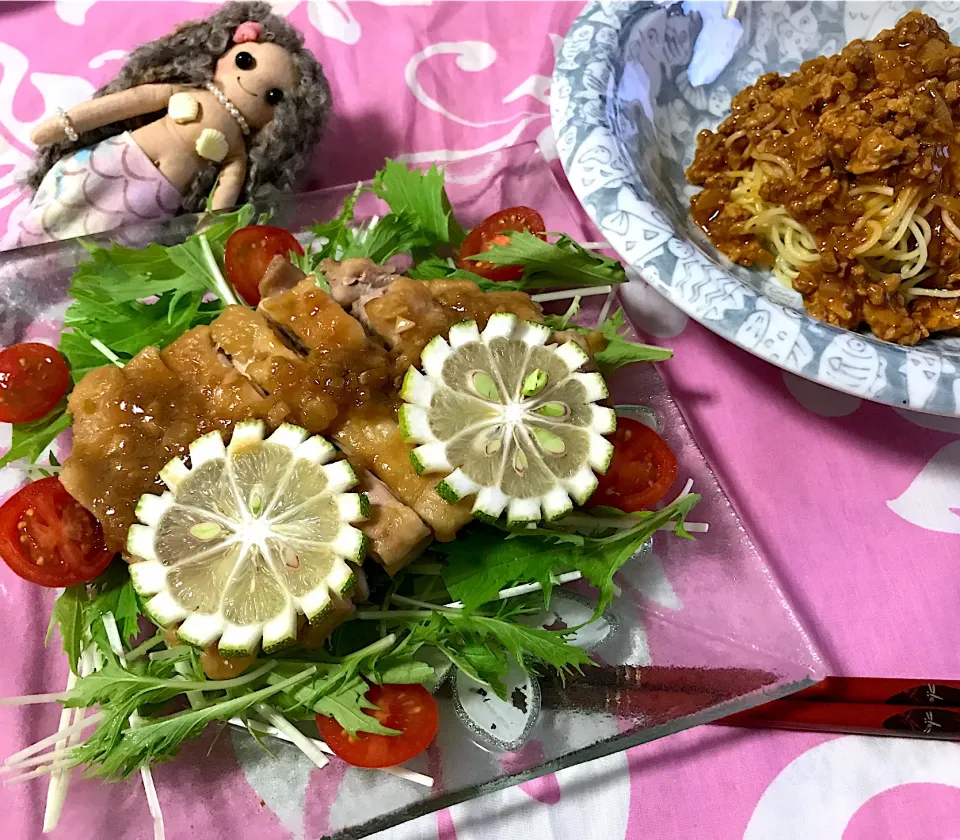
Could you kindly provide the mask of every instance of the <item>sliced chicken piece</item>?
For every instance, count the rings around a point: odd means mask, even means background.
[[[369,470],[387,485],[392,494],[409,507],[433,530],[439,541],[453,540],[457,531],[472,519],[472,501],[462,501],[452,505],[444,501],[435,491],[440,478],[417,475],[408,456],[412,446],[403,441],[395,416],[387,407],[373,410],[360,409],[345,413],[331,431],[333,437],[355,468]]]
[[[276,327],[292,347],[308,357],[309,364],[317,370],[317,377],[334,400],[341,408],[364,403],[388,393],[392,385],[392,370],[389,357],[383,348],[372,342],[359,322],[352,317],[309,277],[291,290],[261,301],[259,309]]]
[[[231,358],[264,392],[281,397],[290,406],[292,419],[314,433],[323,433],[343,407],[341,400],[352,377],[356,374],[356,385],[360,386],[367,371],[340,370],[331,355],[315,349],[305,358],[288,347],[273,330],[269,321],[260,313],[241,307],[228,307],[211,325],[214,340]],[[431,533],[414,512],[395,498],[386,486],[367,472],[368,480],[361,479],[362,490],[368,493],[372,506],[371,518],[360,527],[370,539],[369,553],[391,572],[398,570],[420,552],[432,538]],[[340,308],[324,307],[325,314],[336,319],[350,318]],[[356,393],[346,395],[347,408],[355,405]],[[313,285],[304,285],[298,293],[312,294]],[[287,311],[297,311],[296,304],[287,301]],[[331,378],[343,381],[338,387],[332,387]],[[385,371],[381,383],[384,389],[388,383]],[[382,361],[386,358],[380,350],[376,357]],[[371,373],[371,381],[376,384],[377,378]]]
[[[262,314],[243,307],[230,306],[210,326],[214,343],[230,358],[235,367],[253,382],[261,392],[283,402],[289,409],[291,421],[302,426],[312,433],[323,433],[335,418],[339,410],[336,394],[331,391],[322,369],[287,346]]]
[[[368,551],[389,573],[394,574],[422,553],[433,538],[432,533],[412,509],[396,499],[385,484],[367,470],[361,470],[359,474],[360,482],[357,490],[366,494],[371,504],[371,514],[369,519],[358,526],[368,537]]]
[[[280,336],[276,333],[262,314],[242,306],[228,306],[210,325],[212,339],[216,346],[229,356],[234,366],[242,373],[254,362],[273,356],[295,359],[300,357],[294,350],[290,349]]]
[[[369,330],[370,326],[366,319],[365,307],[368,302],[384,294],[392,282],[398,278],[395,267],[391,264],[379,265],[368,258],[351,258],[340,262],[330,259],[322,260],[320,267],[331,289],[331,295],[341,306],[350,307],[350,312]]]
[[[171,458],[184,456],[191,441],[214,429],[228,430],[236,420],[254,417],[276,426],[287,417],[285,405],[262,395],[215,350],[208,326],[190,330],[162,352],[152,347],[144,349],[121,369],[108,365],[90,372],[77,384],[68,401],[68,410],[73,417],[73,448],[62,469],[61,480],[69,492],[101,521],[109,548],[119,551],[125,547],[127,529],[135,520],[134,511],[141,494],[164,489],[157,475]]]
[[[450,540],[471,517],[468,504],[448,505],[434,491],[439,477],[425,478],[417,475],[409,459],[410,445],[402,440],[396,418],[396,405],[384,399],[392,390],[393,373],[387,353],[371,341],[358,321],[346,312],[308,277],[292,290],[261,301],[260,309],[270,319],[290,332],[309,350],[308,363],[324,370],[330,390],[340,407],[340,413],[329,431],[356,469],[367,469],[379,478],[396,498],[413,509],[441,540]]]
[[[402,375],[410,365],[418,364],[422,349],[435,335],[446,335],[452,326],[466,320],[476,320],[482,330],[491,315],[498,312],[510,312],[522,319],[542,322],[543,318],[539,305],[523,292],[483,292],[471,280],[443,280],[423,281],[400,277],[393,281],[383,294],[364,304],[363,319],[369,330],[386,343],[391,349],[398,375]]]
[[[213,340],[211,327],[201,326],[188,331],[160,352],[160,357],[166,366],[181,378],[183,382],[198,388],[210,418],[222,423],[252,418],[263,419],[273,426],[278,425],[288,417],[289,409],[276,397],[265,398],[243,374],[234,368],[229,358],[219,351]]]
[[[102,525],[108,548],[118,551],[125,547],[127,529],[135,520],[134,509],[142,493],[164,489],[156,476],[171,458],[183,455],[189,442],[215,427],[208,417],[199,389],[189,386],[163,363],[156,348],[146,348],[122,369],[107,365],[90,372],[75,387],[68,400],[68,410],[73,417],[73,449],[62,468],[61,481],[71,495],[95,515]]]
[[[471,317],[484,324],[492,313],[507,312],[515,314],[518,318],[539,323],[543,321],[542,308],[527,293],[518,291],[495,291],[483,292],[472,280],[450,280],[440,279],[431,281],[423,281],[436,301],[456,316],[465,311]]]
[[[293,288],[308,275],[292,264],[285,256],[277,255],[270,262],[259,283],[259,291],[262,299],[280,293]]]
[[[102,525],[108,548],[117,551],[124,550],[127,530],[135,520],[135,507],[142,493],[164,489],[156,475],[171,458],[184,455],[188,442],[216,427],[209,418],[199,389],[187,384],[164,364],[156,348],[145,348],[122,369],[107,365],[90,372],[75,387],[68,400],[68,410],[73,417],[73,448],[62,469],[61,481],[72,496],[95,515]]]
[[[362,354],[371,344],[362,326],[341,307],[333,298],[317,285],[314,278],[307,277],[290,290],[262,299],[258,309],[278,325],[293,334],[307,351],[329,352],[335,349]]]

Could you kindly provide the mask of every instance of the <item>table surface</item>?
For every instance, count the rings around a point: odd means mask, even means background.
[[[641,285],[628,294],[636,324],[678,352],[662,371],[728,493],[786,588],[834,674],[960,679],[960,421],[899,412],[824,389],[774,368],[713,336]],[[703,727],[418,819],[378,837],[464,840],[486,836],[578,840],[657,839],[835,840],[944,839],[960,837],[960,744],[791,733],[762,733]],[[549,87],[555,50],[582,6],[578,3],[350,3],[319,0],[275,4],[301,30],[331,79],[337,113],[306,186],[328,185],[370,176],[386,155],[408,160],[448,160],[537,138],[550,151]],[[0,232],[22,196],[15,184],[15,173],[29,161],[31,124],[54,109],[81,101],[116,73],[129,50],[213,9],[205,3],[109,3],[108,2],[0,3]],[[292,799],[266,780],[247,779],[260,806],[275,813],[264,839],[315,837],[327,828],[312,817],[307,788]],[[4,823],[13,830],[7,806],[24,807],[27,800],[4,794]],[[214,836],[199,818],[184,821],[201,837]],[[66,818],[56,837],[82,837]],[[146,811],[126,793],[116,807]],[[40,834],[24,826],[6,837]]]

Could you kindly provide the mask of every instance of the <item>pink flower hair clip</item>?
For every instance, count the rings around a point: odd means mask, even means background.
[[[233,36],[233,42],[239,44],[257,41],[262,33],[263,29],[262,25],[254,21],[245,21],[238,26]]]

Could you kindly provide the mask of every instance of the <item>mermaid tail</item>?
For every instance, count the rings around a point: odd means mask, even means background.
[[[32,199],[28,210],[17,222],[13,222],[0,242],[0,251],[20,247],[103,232],[123,225],[168,218],[176,214],[181,205],[181,195],[136,143],[128,131],[59,160],[48,172]]]

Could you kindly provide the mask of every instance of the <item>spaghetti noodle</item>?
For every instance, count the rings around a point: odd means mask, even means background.
[[[811,315],[852,330],[865,323],[881,338],[913,345],[935,331],[960,330],[960,204],[953,166],[960,158],[960,51],[932,18],[913,11],[873,41],[853,41],[837,56],[809,61],[789,77],[768,73],[734,97],[731,115],[714,131],[701,131],[687,180],[705,188],[691,199],[691,215],[721,250],[736,263],[769,265],[778,281],[800,292]]]

